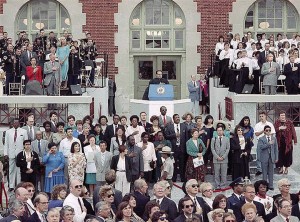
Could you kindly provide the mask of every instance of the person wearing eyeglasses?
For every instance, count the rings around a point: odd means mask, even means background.
[[[244,136],[244,131],[242,126],[237,125],[234,131],[234,135],[230,140],[230,150],[231,160],[232,168],[231,166],[232,174],[232,180],[234,180],[240,177],[246,178],[245,177],[251,178],[250,177],[249,163],[250,161],[251,149],[253,145],[252,141]]]
[[[237,221],[235,215],[233,213],[227,212],[229,213],[225,213],[223,216],[223,222],[236,222]]]
[[[191,198],[189,197],[185,197],[179,200],[178,206],[180,214],[174,221],[175,222],[185,222],[187,218],[192,218],[192,216],[196,214],[192,213],[194,212],[195,206]],[[200,216],[199,215],[195,215],[198,216],[200,219]]]
[[[223,209],[217,209],[213,210],[211,216],[212,218],[210,219],[213,219],[209,221],[214,222],[223,222],[223,216],[225,212]]]
[[[46,193],[42,192],[40,192],[34,199],[33,203],[35,207],[36,211],[33,213],[29,219],[29,221],[42,222],[47,222],[46,217],[46,215],[48,211],[48,207],[49,201],[48,196]]]
[[[81,196],[85,207],[87,210],[87,214],[90,215],[95,215],[95,213],[91,204],[90,201],[91,198],[89,194],[90,194],[85,185],[84,187],[83,185],[82,190],[80,196],[80,198]]]
[[[22,183],[21,187],[25,188],[28,192],[28,195],[27,206],[30,212],[30,214],[33,214],[35,212],[35,208],[33,204],[33,198],[35,193],[35,189],[34,185],[30,182],[26,182]]]
[[[278,146],[277,141],[275,137],[271,135],[271,127],[267,125],[267,126],[264,127],[264,132],[265,136],[259,138],[257,146],[258,159],[261,163],[262,168],[263,180],[268,181],[269,183],[269,188],[270,190],[274,190],[273,182],[274,170],[274,164],[278,162]]]
[[[292,205],[294,205],[298,203],[298,196],[299,195],[290,193],[291,183],[287,178],[280,179],[277,183],[278,188],[280,192],[280,194],[274,195],[273,198],[274,200],[279,197],[281,197],[290,201],[291,201]]]
[[[290,201],[286,199],[283,199],[278,202],[278,207],[279,215],[272,219],[271,218],[271,222],[299,222],[299,219],[297,217],[293,216],[291,216],[292,208],[291,202]]]
[[[87,210],[84,205],[82,198],[80,196],[83,187],[82,182],[81,182],[77,180],[72,180],[70,183],[70,193],[66,198],[63,204],[63,206],[67,206],[66,205],[70,206],[74,208],[74,222],[83,222],[87,214]]]
[[[119,207],[114,204],[115,197],[115,193],[113,191],[112,187],[108,185],[105,185],[101,187],[99,192],[100,200],[106,202],[110,208],[111,208],[110,213],[108,218],[112,220],[116,219],[115,218],[115,212],[117,211],[117,207]]]
[[[193,179],[191,179],[187,181],[185,187],[187,195],[185,196],[191,198],[195,206],[193,213],[198,214],[196,215],[201,215],[202,219],[203,222],[209,222],[207,214],[211,211],[211,209],[207,203],[206,203],[202,197],[197,196],[197,195],[199,191],[199,186],[197,180]]]
[[[151,222],[168,222],[167,218],[167,214],[163,211],[158,211],[154,213],[151,218]]]
[[[207,204],[208,204],[211,209],[212,209],[213,200],[212,195],[213,197],[213,187],[211,183],[207,182],[203,182],[203,184],[202,182],[199,188],[199,191],[202,195],[202,197]]]
[[[74,208],[70,206],[66,205],[65,206],[61,208],[60,212],[60,216],[62,220],[62,222],[74,222]],[[50,213],[50,210],[49,211]]]

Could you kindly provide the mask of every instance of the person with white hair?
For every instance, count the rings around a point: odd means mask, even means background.
[[[1,219],[0,222],[10,222],[15,220],[17,221],[21,221],[21,217],[22,217],[25,211],[24,203],[22,201],[18,200],[13,200],[9,205],[9,209],[10,215],[6,217]]]
[[[291,183],[287,178],[282,178],[284,179],[280,179],[277,183],[278,188],[280,192],[280,194],[274,195],[273,198],[275,200],[279,197],[281,197],[290,201],[291,201],[292,205],[294,205],[298,203],[298,196],[299,195],[290,193]]]

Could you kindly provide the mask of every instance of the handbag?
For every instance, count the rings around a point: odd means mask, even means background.
[[[149,163],[150,167],[153,169],[154,169],[155,163],[155,161],[151,160]]]

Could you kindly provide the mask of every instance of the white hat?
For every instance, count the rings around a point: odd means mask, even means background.
[[[173,153],[170,147],[166,146],[165,145],[162,149],[162,151],[158,152],[163,154],[165,153],[166,154],[172,154]]]

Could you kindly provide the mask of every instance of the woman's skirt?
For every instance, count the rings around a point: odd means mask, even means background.
[[[96,173],[86,173],[85,183],[88,184],[92,184],[90,185],[97,184],[96,177]]]
[[[64,184],[65,183],[64,179],[64,175],[60,176],[55,176],[49,177],[45,177],[45,181],[44,190],[45,192],[50,193],[52,192],[52,188],[56,185],[60,184]]]
[[[187,161],[186,170],[186,179],[188,180],[192,179],[196,179],[198,181],[204,182],[206,172],[205,165],[200,166],[196,168],[194,166],[193,161],[194,157],[190,156],[189,156]]]

